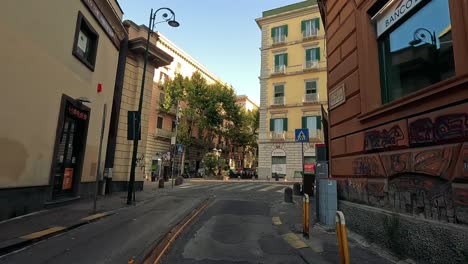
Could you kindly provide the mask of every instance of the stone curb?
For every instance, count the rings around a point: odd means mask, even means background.
[[[4,241],[0,242],[0,256],[2,256],[25,247],[59,234],[65,233],[69,231],[79,227],[99,220],[114,214],[116,210],[107,212],[95,214],[81,219],[75,223],[69,226],[65,227],[57,226],[24,235],[20,237],[14,238]]]

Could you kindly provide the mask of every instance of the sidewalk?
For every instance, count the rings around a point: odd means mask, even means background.
[[[291,184],[291,185],[297,182],[298,183],[302,183],[302,178],[293,178],[289,179],[286,181],[283,179],[278,180],[280,181],[276,181],[273,179],[266,180],[262,179],[246,179],[228,178],[228,180],[209,179],[199,178],[188,178],[190,179],[185,179],[186,181],[201,182],[236,182],[261,183],[282,184]]]
[[[286,237],[285,240],[293,246],[297,248],[299,253],[304,259],[310,263],[340,263],[337,239],[334,227],[325,227],[317,223],[315,216],[315,199],[311,199],[310,204],[310,212],[311,222],[309,234],[309,239],[302,238],[302,196],[294,196],[295,204],[282,203],[272,208],[272,214],[280,217],[273,220],[273,224],[277,225],[280,231],[285,237],[293,236],[296,241],[290,243]],[[399,260],[383,251],[376,251],[368,245],[364,247],[363,242],[359,243],[353,239],[353,235],[348,231],[347,233],[350,258],[350,263],[375,263],[384,264],[397,263]]]
[[[49,209],[10,219],[0,222],[0,255],[13,251],[46,238],[75,228],[111,215],[116,211],[129,206],[126,204],[127,196],[127,192],[117,192],[110,195],[102,196],[98,197],[96,212],[93,212],[93,199],[85,199],[78,202]],[[158,195],[167,192],[167,183],[165,189],[157,189],[157,182],[145,182],[143,191],[136,193],[136,199],[137,205]]]

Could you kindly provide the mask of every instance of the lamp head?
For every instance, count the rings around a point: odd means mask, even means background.
[[[419,39],[415,39],[411,41],[410,40],[409,45],[414,46],[418,45],[423,41]]]
[[[179,27],[180,25],[180,23],[175,20],[172,20],[168,21],[168,24],[172,27]]]

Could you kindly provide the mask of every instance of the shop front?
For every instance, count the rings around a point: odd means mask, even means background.
[[[58,121],[52,168],[52,174],[51,178],[52,184],[52,199],[55,200],[77,196],[83,165],[83,161],[85,150],[88,126],[90,114],[90,109],[79,101],[75,100],[69,96],[63,95],[60,110],[59,121]]]

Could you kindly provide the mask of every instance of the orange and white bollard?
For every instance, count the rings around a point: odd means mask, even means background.
[[[309,238],[309,195],[305,193],[304,192],[303,203],[303,235],[305,238]]]
[[[340,211],[338,211],[337,210],[335,220],[336,218],[336,231],[337,237],[340,256],[340,264],[349,264],[350,262],[348,245],[345,220],[344,214]]]

